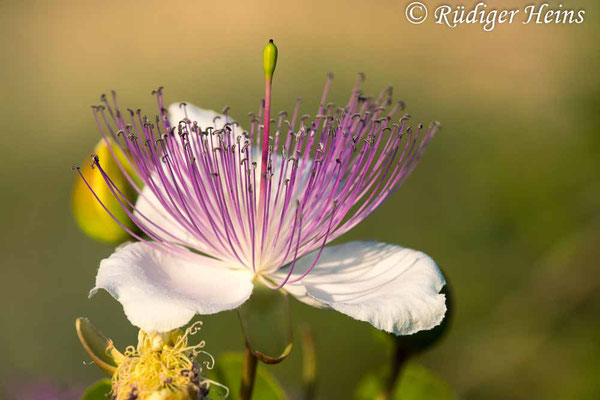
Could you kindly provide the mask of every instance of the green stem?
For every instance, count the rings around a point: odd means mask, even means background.
[[[247,344],[246,344],[242,374],[240,393],[240,400],[251,400],[255,381],[257,367],[257,363],[258,359],[254,355]]]
[[[316,353],[312,333],[310,329],[307,327],[301,331],[302,351],[302,377],[304,388],[304,400],[314,400],[316,393]]]
[[[406,348],[396,344],[394,353],[392,355],[391,366],[392,366],[384,391],[382,395],[378,400],[391,400],[395,391],[397,390],[398,382],[400,374],[404,366],[410,355]]]

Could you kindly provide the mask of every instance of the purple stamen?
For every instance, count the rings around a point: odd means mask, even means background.
[[[100,160],[94,157],[94,166],[129,217],[140,229],[144,237],[129,230],[115,218],[80,172],[76,169],[104,209],[133,237],[157,249],[192,258],[197,257],[190,249],[224,261],[233,267],[246,267],[258,273],[270,272],[287,265],[286,278],[269,286],[276,288],[299,281],[315,268],[325,245],[361,222],[398,188],[411,173],[439,126],[436,122],[426,129],[407,127],[409,116],[405,115],[395,123],[391,118],[405,106],[402,102],[392,104],[392,89],[386,88],[375,98],[364,97],[358,89],[365,76],[359,76],[346,107],[337,108],[326,100],[333,80],[329,74],[314,121],[307,115],[300,116],[301,99],[297,101],[290,120],[287,113],[279,113],[275,121],[271,120],[270,81],[266,84],[264,101],[260,105],[257,115],[250,114],[250,131],[245,133],[229,118],[227,106],[223,111],[224,116],[214,120],[213,125],[202,130],[184,102],[180,106],[186,117],[180,121],[169,121],[165,108],[162,87],[154,92],[159,112],[152,121],[138,111],[129,110],[128,122],[118,106],[116,94],[101,97],[102,105],[93,108],[97,125],[120,171],[139,194],[147,206],[143,211],[130,202],[103,168]],[[301,275],[292,279],[297,258],[317,249],[315,259]],[[153,215],[170,222],[164,227]],[[117,157],[117,151],[123,152],[124,158]]]

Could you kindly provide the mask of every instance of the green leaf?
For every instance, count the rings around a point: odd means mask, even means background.
[[[111,383],[110,379],[103,379],[88,387],[81,398],[81,400],[106,400],[107,398],[106,394],[111,391]]]
[[[238,399],[241,379],[243,360],[243,355],[239,353],[225,353],[217,360],[215,368],[210,375],[212,379],[227,386],[230,391],[229,399]],[[259,362],[252,399],[263,400],[285,400],[286,396],[283,390],[272,375]]]
[[[288,297],[287,293],[281,290],[273,290],[260,283],[256,282],[253,292],[249,300],[238,309],[238,313],[247,344],[255,356],[264,363],[271,364],[280,362],[290,354],[293,344],[292,330]]]
[[[99,368],[111,375],[115,372],[119,362],[124,358],[123,354],[118,351],[114,346],[112,340],[107,338],[86,318],[76,318],[76,329],[78,337],[84,349]]]
[[[408,363],[402,371],[392,395],[388,400],[456,400],[457,396],[445,382],[426,368],[418,364],[412,363]],[[360,381],[355,394],[355,400],[376,400],[383,399],[383,395],[386,380],[388,375],[386,370],[383,370],[378,373],[369,374]]]

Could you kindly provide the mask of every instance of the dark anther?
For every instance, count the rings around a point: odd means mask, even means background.
[[[180,109],[181,108],[185,108],[187,105],[187,103],[183,102],[179,104]]]
[[[358,74],[359,78],[361,81],[365,81],[366,79],[366,75],[364,73],[360,72]]]
[[[334,74],[332,72],[328,72],[327,75],[328,79],[331,80],[334,78]]]
[[[223,108],[221,113],[226,115],[230,108],[230,106],[226,105],[228,106],[226,106]]]

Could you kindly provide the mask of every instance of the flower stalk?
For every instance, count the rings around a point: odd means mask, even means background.
[[[250,400],[253,392],[257,369],[258,359],[253,353],[248,345],[246,345],[245,350],[243,367],[242,372],[241,384],[240,391],[240,400]]]
[[[397,343],[392,354],[391,365],[391,369],[390,374],[386,382],[385,388],[381,396],[378,400],[393,400],[393,395],[396,390],[399,383],[399,378],[402,371],[407,361],[410,357],[410,353],[405,346]]]

